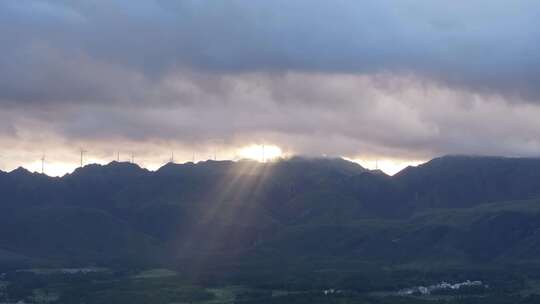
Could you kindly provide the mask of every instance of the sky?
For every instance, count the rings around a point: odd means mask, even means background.
[[[510,1],[488,0],[462,1],[440,0],[212,0],[1,0],[0,5],[0,169],[6,171],[21,166],[40,172],[42,155],[46,157],[46,174],[61,175],[80,165],[80,149],[86,150],[84,162],[106,163],[112,160],[134,160],[143,167],[157,168],[174,156],[177,162],[210,159],[236,159],[247,156],[258,159],[262,145],[285,156],[294,155],[345,157],[371,168],[377,165],[388,173],[446,154],[493,155],[515,157],[540,157],[540,1]]]

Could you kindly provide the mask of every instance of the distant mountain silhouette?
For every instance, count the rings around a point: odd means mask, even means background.
[[[88,165],[60,178],[30,172],[21,168],[8,173],[0,171],[0,261],[12,261],[15,255],[21,263],[38,263],[52,260],[62,264],[91,263],[190,263],[202,255],[222,257],[241,256],[245,259],[273,260],[278,252],[288,258],[336,255],[348,260],[406,263],[421,259],[435,261],[443,259],[463,263],[496,259],[536,259],[540,251],[540,239],[535,232],[540,225],[540,159],[454,156],[445,156],[416,167],[410,167],[394,176],[368,170],[355,163],[341,159],[296,157],[267,163],[248,161],[209,161],[197,163],[168,164],[153,173],[130,163],[114,162],[107,165]]]
[[[534,198],[540,196],[540,159],[489,157],[461,156],[448,156],[437,158],[420,166],[407,168],[395,176],[395,180],[402,185],[409,195],[414,195],[412,203],[416,208],[424,208],[431,207],[440,208],[469,207],[481,203]]]

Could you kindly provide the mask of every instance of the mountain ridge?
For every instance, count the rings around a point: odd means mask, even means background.
[[[489,158],[452,156],[438,158],[418,167],[406,169],[396,176],[383,175],[345,160],[327,159],[295,159],[266,163],[247,161],[211,161],[200,163],[168,164],[155,171],[146,170],[134,164],[113,162],[106,165],[88,165],[60,178],[49,177],[22,169],[0,175],[0,230],[4,231],[4,237],[0,238],[0,249],[36,260],[58,259],[67,263],[117,263],[122,260],[140,263],[172,263],[181,257],[187,263],[201,253],[210,256],[238,256],[272,259],[270,252],[311,257],[334,255],[367,261],[378,258],[382,262],[413,262],[421,256],[432,260],[456,258],[458,262],[523,257],[534,257],[539,247],[526,244],[540,244],[535,235],[536,225],[540,226],[540,211],[535,207],[540,196],[540,159]],[[496,225],[507,225],[517,232],[511,250],[502,250],[510,235]],[[484,234],[489,235],[492,254],[484,255],[476,245]],[[455,226],[443,217],[446,211],[458,220],[461,213],[471,214],[470,220],[461,222],[462,226]],[[423,213],[440,221],[419,220],[415,216]],[[84,235],[88,244],[78,240]],[[495,214],[488,209],[494,205]],[[511,208],[495,208],[503,205]]]

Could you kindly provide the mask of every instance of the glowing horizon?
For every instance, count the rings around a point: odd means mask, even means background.
[[[284,155],[282,149],[275,145],[249,145],[238,150],[238,155],[242,158],[263,162],[281,157]]]
[[[237,161],[246,159],[259,162],[272,161],[282,158],[288,158],[296,156],[302,156],[302,154],[291,154],[283,152],[282,149],[274,145],[264,145],[264,152],[263,145],[252,144],[236,149],[233,153],[229,152],[227,156],[217,158],[216,161]],[[328,158],[338,157],[358,164],[367,169],[372,170],[378,169],[389,175],[393,175],[409,166],[416,166],[425,162],[427,160],[415,160],[383,158],[377,159],[372,157],[360,158],[362,157],[328,156],[319,156],[322,158],[330,157]],[[73,172],[80,167],[80,161],[75,161],[76,157],[72,157],[71,161],[53,160],[46,160],[44,167],[44,174],[53,177],[60,177]],[[163,155],[151,158],[147,157],[136,157],[134,163],[140,167],[154,172],[171,161]],[[41,160],[36,160],[31,162],[11,163],[7,166],[0,162],[0,171],[6,172],[10,172],[20,167],[24,168],[30,172],[41,173]],[[106,165],[118,160],[115,156],[105,157],[99,157],[89,154],[84,160],[84,166],[93,164]],[[181,164],[193,162],[196,163],[213,160],[213,156],[209,155],[205,157],[194,159],[181,155],[175,159],[175,163]],[[131,159],[124,157],[120,157],[119,162],[131,163]],[[164,159],[158,162],[157,159]]]

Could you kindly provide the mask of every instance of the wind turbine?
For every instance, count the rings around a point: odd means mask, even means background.
[[[44,153],[41,158],[41,173],[44,174],[44,166],[46,158]]]
[[[80,151],[80,166],[82,169],[83,165],[84,155],[89,151],[87,151],[81,148]]]

